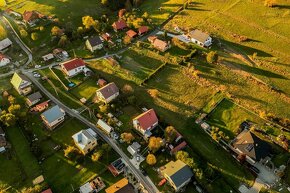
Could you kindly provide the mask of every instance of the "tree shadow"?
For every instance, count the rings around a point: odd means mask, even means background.
[[[290,9],[290,5],[275,5],[274,7],[276,8],[283,9]]]
[[[272,57],[272,55],[268,53],[258,49],[251,47],[247,46],[232,42],[229,41],[224,39],[220,39],[221,42],[234,48],[236,48],[244,51],[246,54],[251,55],[254,53],[257,53],[258,56],[267,57]],[[255,41],[257,41],[256,39]]]

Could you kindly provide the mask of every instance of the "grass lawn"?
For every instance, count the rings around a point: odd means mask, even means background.
[[[99,87],[96,80],[89,78],[79,85],[69,91],[70,92],[79,99],[83,98],[83,97],[87,99],[87,100],[92,98],[95,95],[96,91]]]
[[[66,91],[64,91],[63,87],[60,83],[55,77],[49,69],[48,68],[46,69],[41,70],[37,71],[43,76],[47,76],[48,77],[50,81],[42,81],[41,84],[52,94],[67,105],[72,108],[77,109],[81,107],[82,105],[75,97],[68,92]]]
[[[192,4],[187,10],[183,11],[166,25],[165,29],[172,30],[174,25],[178,24],[179,27],[186,30],[187,29],[199,28],[211,34],[215,37],[222,39],[222,43],[230,46],[244,54],[251,56],[256,52],[258,56],[256,60],[257,66],[250,67],[246,70],[252,73],[259,78],[282,90],[288,94],[290,93],[289,82],[290,73],[289,68],[290,58],[288,52],[290,48],[289,44],[290,40],[288,33],[289,29],[289,20],[290,16],[288,8],[290,6],[289,1],[281,0],[275,8],[269,8],[265,6],[259,1],[242,1],[230,0],[225,2],[206,0],[196,0]],[[249,39],[244,42],[239,42],[238,36],[245,36]]]
[[[157,25],[161,24],[163,22],[174,12],[183,4],[184,0],[157,0],[153,1],[144,1],[140,7],[140,8],[142,12],[146,12],[149,14],[149,18],[152,19],[153,23]]]
[[[10,186],[14,186],[22,181],[22,172],[18,165],[17,160],[13,152],[12,153],[12,157],[10,158],[8,158],[8,153],[0,154],[0,191],[3,190],[4,190]]]
[[[240,124],[244,121],[250,121],[255,123],[259,125],[264,123],[265,121],[258,117],[242,109],[227,99],[224,99],[208,116],[207,121],[210,125],[215,126],[221,129],[228,136],[232,139],[240,132],[239,128]]]
[[[13,127],[7,128],[7,134],[8,138],[11,143],[16,154],[17,159],[18,159],[27,179],[28,180],[32,180],[36,177],[40,175],[41,173],[40,167],[36,159],[32,153],[31,153],[29,145],[27,140],[19,127],[15,126]]]

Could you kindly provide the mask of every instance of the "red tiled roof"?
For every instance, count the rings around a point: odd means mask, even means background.
[[[107,41],[111,39],[111,37],[109,33],[105,33],[101,35],[102,38]]]
[[[126,32],[127,36],[129,36],[131,38],[135,37],[137,34],[135,31],[131,30],[130,30]]]
[[[44,16],[36,11],[25,11],[23,14],[23,19],[28,22],[38,19]]]
[[[114,29],[119,30],[126,28],[127,26],[126,22],[124,20],[120,20],[118,21],[113,23],[112,25]]]
[[[84,66],[86,65],[84,61],[83,60],[79,58],[75,58],[75,59],[70,60],[61,64],[67,71],[69,71],[79,67]]]
[[[147,111],[135,118],[135,120],[138,120],[140,127],[144,130],[148,128],[153,126],[154,124],[158,122],[158,119],[156,114],[154,110],[152,109],[151,109]]]
[[[159,49],[164,50],[168,45],[168,43],[164,41],[157,39],[155,39],[153,43],[154,47],[155,47]]]
[[[171,150],[172,155],[173,154],[180,150],[184,148],[187,144],[184,140],[183,142],[178,145]]]
[[[148,26],[141,26],[138,30],[139,34],[142,34],[148,32],[149,29]]]
[[[48,189],[42,192],[43,193],[53,193],[51,189]]]

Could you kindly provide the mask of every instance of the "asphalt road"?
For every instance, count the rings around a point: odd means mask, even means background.
[[[142,174],[140,170],[136,169],[130,161],[126,154],[119,148],[115,141],[110,138],[106,135],[100,130],[92,123],[88,120],[65,105],[60,101],[44,88],[40,82],[30,73],[23,70],[23,74],[27,76],[47,97],[61,108],[70,116],[75,118],[79,120],[91,128],[106,142],[121,156],[126,163],[128,167],[135,176],[140,182],[147,190],[150,193],[157,193],[158,191],[154,184],[150,181]]]

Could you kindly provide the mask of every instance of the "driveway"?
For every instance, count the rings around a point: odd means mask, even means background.
[[[263,187],[265,186],[263,182],[258,178],[256,178],[255,182],[251,188],[248,188],[244,185],[240,186],[239,191],[242,193],[259,193],[262,188]]]
[[[131,160],[130,158],[130,161],[134,166],[136,169],[139,169],[139,165],[146,159],[142,156],[143,155],[135,154]],[[137,159],[136,160],[137,156],[139,156],[140,160],[138,162]]]
[[[253,165],[260,170],[260,172],[258,176],[259,179],[263,181],[263,182],[268,184],[271,185],[275,183],[279,180],[279,176],[278,178],[274,173],[274,172],[267,168],[265,166],[258,162],[257,162]]]

